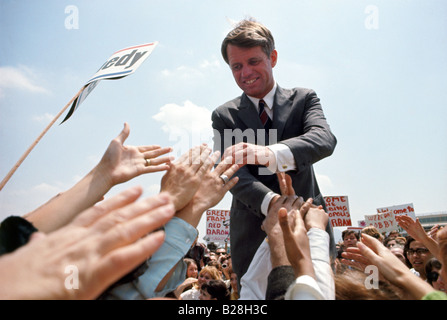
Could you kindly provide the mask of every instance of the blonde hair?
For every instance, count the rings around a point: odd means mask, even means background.
[[[212,266],[206,266],[202,268],[199,274],[199,277],[204,274],[206,273],[210,275],[212,279],[217,280],[222,280],[221,274],[220,273],[216,267]],[[194,285],[196,289],[200,289],[198,286],[197,282],[195,285]]]
[[[373,226],[368,226],[364,228],[363,228],[361,232],[371,236],[377,239],[382,242],[383,242],[383,237],[381,233]]]

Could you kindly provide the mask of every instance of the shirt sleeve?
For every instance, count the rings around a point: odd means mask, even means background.
[[[324,300],[323,295],[315,279],[308,275],[304,275],[297,278],[293,284],[289,287],[286,293],[285,298],[287,300]]]
[[[186,276],[186,265],[182,260],[193,244],[198,234],[197,229],[180,218],[174,217],[165,225],[165,240],[161,247],[147,260],[148,269],[137,279],[129,283],[124,284],[113,289],[108,294],[107,299],[134,300],[147,299],[157,297],[163,297],[168,293],[176,289],[184,280]],[[169,271],[174,268],[174,271],[163,289],[159,292],[154,291]]]
[[[307,233],[309,241],[311,256],[312,261],[316,277],[316,280],[325,300],[335,300],[335,284],[332,269],[330,263],[330,241],[329,234],[324,230],[317,228],[311,228]]]
[[[261,205],[261,213],[267,216],[268,210],[269,205],[273,197],[278,194],[272,192],[268,192],[264,198],[263,201]]]
[[[306,275],[297,278],[293,284],[289,288],[286,293],[285,298],[291,300],[335,300],[335,286],[332,269],[330,265],[329,246],[329,236],[326,231],[318,228],[311,228],[307,233],[309,240],[312,263],[315,271],[316,279]]]
[[[275,173],[278,172],[284,172],[289,171],[297,169],[296,168],[295,160],[292,152],[288,146],[280,143],[267,146],[275,155],[276,163],[272,164],[266,168]]]

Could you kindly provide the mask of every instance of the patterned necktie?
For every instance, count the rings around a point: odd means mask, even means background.
[[[264,100],[260,100],[259,103],[259,114],[261,121],[263,125],[266,130],[270,129],[272,124],[272,121],[268,115],[265,110],[265,102]]]

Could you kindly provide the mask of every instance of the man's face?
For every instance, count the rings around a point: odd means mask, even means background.
[[[276,65],[277,59],[277,53],[274,49],[269,58],[266,54],[265,54],[260,46],[249,48],[244,48],[232,45],[228,45],[227,50],[229,61],[229,65],[235,80],[239,87],[249,96],[261,99],[274,87],[274,81],[272,69]]]
[[[425,266],[426,262],[433,256],[431,254],[423,244],[417,241],[412,241],[410,244],[409,249],[407,253],[407,256],[411,264],[415,270],[421,273],[425,273]]]

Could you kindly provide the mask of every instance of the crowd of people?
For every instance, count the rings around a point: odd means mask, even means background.
[[[13,216],[7,218],[0,224],[0,299],[135,299],[166,298],[184,300],[234,300],[258,297],[265,299],[444,299],[446,271],[442,266],[447,263],[447,229],[438,227],[426,232],[418,221],[406,216],[398,217],[398,223],[410,235],[405,238],[395,232],[385,238],[371,227],[366,228],[359,234],[351,230],[344,231],[337,258],[331,259],[329,238],[326,228],[329,218],[321,205],[314,205],[311,198],[305,201],[295,194],[289,175],[278,174],[282,195],[265,219],[262,228],[267,234],[265,246],[271,265],[260,272],[256,256],[240,283],[234,270],[230,252],[222,247],[211,250],[198,241],[197,226],[204,212],[219,202],[238,180],[234,175],[243,164],[233,164],[228,158],[219,162],[220,152],[213,152],[205,145],[193,147],[177,160],[165,155],[171,150],[157,146],[127,146],[123,144],[131,131],[127,123],[119,136],[111,142],[99,164],[74,186],[23,217]],[[160,194],[138,201],[143,192],[141,187],[133,187],[107,199],[102,199],[111,187],[140,175],[161,171],[165,171],[160,183]],[[370,265],[376,266],[380,274],[378,287],[371,289],[365,283],[365,268]],[[76,274],[70,274],[68,267],[76,267]],[[224,173],[229,179],[221,178]]]
[[[405,237],[397,230],[381,233],[373,226],[364,227],[360,232],[349,229],[342,232],[342,242],[337,244],[338,255],[336,260],[335,277],[340,287],[338,298],[342,299],[346,297],[351,298],[356,295],[364,299],[429,299],[446,299],[445,293],[447,285],[444,281],[447,275],[446,269],[441,267],[447,263],[447,255],[446,246],[447,234],[446,229],[436,225],[427,231],[422,226],[418,219],[414,219],[409,216],[404,215],[395,217],[398,224],[405,232]],[[376,266],[380,272],[380,277],[377,282],[382,289],[377,290],[359,290],[354,293],[349,291],[346,285],[349,277],[364,281],[368,273],[364,269],[369,265]],[[374,251],[372,252],[366,249],[365,244]]]

